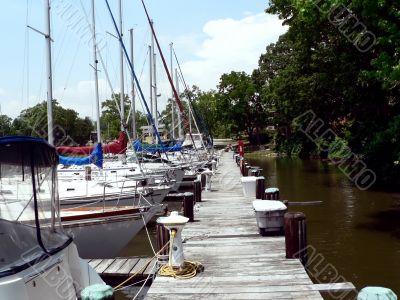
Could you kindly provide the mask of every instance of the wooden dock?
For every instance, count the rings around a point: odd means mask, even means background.
[[[136,283],[144,280],[150,275],[148,283],[152,283],[152,274],[153,276],[155,271],[154,264],[157,263],[155,259],[151,260],[147,257],[120,257],[122,258],[106,259],[93,259],[87,260],[89,264],[102,278],[106,283],[113,286],[118,284],[124,281],[134,274],[136,274],[131,280],[126,283],[126,285]]]
[[[251,199],[246,199],[243,195],[240,179],[240,172],[232,158],[231,153],[225,153],[221,159],[217,174],[213,177],[212,192],[203,192],[203,200],[195,214],[195,222],[187,224],[182,234],[186,240],[184,247],[185,259],[200,262],[204,265],[205,270],[192,279],[182,280],[157,276],[147,294],[147,299],[308,299],[323,299],[318,291],[322,287],[313,284],[299,260],[285,258],[285,244],[284,237],[263,237],[259,235]]]

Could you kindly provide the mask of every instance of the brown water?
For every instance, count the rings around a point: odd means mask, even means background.
[[[263,168],[263,175],[266,179],[267,187],[279,187],[282,199],[286,199],[290,201],[323,201],[322,205],[306,206],[290,206],[290,211],[302,211],[307,215],[308,237],[308,244],[316,251],[311,257],[312,261],[318,254],[319,265],[310,269],[310,273],[320,282],[335,282],[338,276],[342,276],[339,281],[349,281],[354,283],[358,289],[367,286],[376,285],[391,288],[396,294],[400,296],[400,194],[394,194],[372,191],[361,191],[354,187],[349,180],[334,167],[320,161],[307,161],[288,159],[264,158],[260,159],[249,159],[251,165],[256,165]]]
[[[392,289],[396,294],[400,295],[400,194],[394,194],[371,191],[361,191],[354,187],[349,180],[334,167],[319,161],[306,161],[287,159],[264,158],[260,159],[249,159],[251,165],[261,166],[266,180],[267,187],[279,187],[282,199],[286,199],[290,201],[323,201],[323,204],[311,206],[290,206],[290,210],[303,212],[307,215],[308,236],[310,260],[311,260],[310,275],[315,277],[315,281],[320,283],[351,281],[360,289],[365,286],[375,285],[384,286]],[[152,252],[145,232],[143,229],[119,255],[128,256],[136,255],[151,256]],[[132,299],[137,289],[130,289],[128,297],[119,292],[116,299]],[[149,226],[150,234],[154,242],[155,231],[153,226]]]

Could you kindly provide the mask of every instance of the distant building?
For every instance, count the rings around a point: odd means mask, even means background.
[[[150,144],[153,143],[153,139],[154,131],[153,126],[141,126],[140,128],[142,131],[143,138],[143,142],[146,143]],[[165,124],[158,124],[158,128],[157,128],[160,135],[161,139],[165,140],[168,139],[168,132],[166,129],[166,128]]]

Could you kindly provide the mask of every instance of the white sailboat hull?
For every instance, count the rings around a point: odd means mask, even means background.
[[[75,245],[72,242],[68,247],[38,263],[33,264],[28,268],[13,275],[0,278],[0,299],[37,300],[50,299],[54,300],[77,299],[81,291],[86,287],[93,284],[105,284],[95,271],[83,260],[79,258]]]
[[[78,248],[80,256],[83,258],[91,259],[96,258],[115,258],[119,253],[138,233],[156,213],[160,211],[161,206],[153,206],[147,211],[143,213],[143,217],[138,214],[129,216],[120,216],[101,220],[91,221],[93,220],[87,221],[63,222],[63,226],[66,231],[73,236],[74,241]]]

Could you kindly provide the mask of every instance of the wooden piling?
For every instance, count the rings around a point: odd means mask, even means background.
[[[169,230],[165,228],[163,224],[156,223],[156,232],[157,248],[157,252],[159,251],[169,242],[170,238]],[[158,254],[161,256],[166,256],[165,259],[168,259],[169,250],[169,246],[167,246]]]
[[[194,197],[193,193],[188,192],[184,194],[183,207],[183,212],[185,217],[189,218],[189,222],[193,222],[194,220]]]
[[[240,161],[240,169],[242,176],[245,176],[245,161],[246,160],[242,159]]]
[[[247,163],[245,163],[244,174],[244,176],[251,176],[250,172],[251,166]]]
[[[262,176],[258,177],[257,176],[256,183],[256,199],[259,199],[264,200],[265,198],[265,178]]]
[[[201,188],[204,189],[206,185],[206,175],[205,174],[201,174]]]
[[[265,190],[265,198],[263,199],[270,200],[280,200],[280,196],[279,189],[277,188],[268,188],[266,189]]]
[[[201,182],[199,180],[195,180],[193,183],[193,188],[195,196],[195,203],[203,201],[202,200],[202,189]]]
[[[308,259],[307,246],[307,239],[306,218],[305,214],[300,212],[289,212],[284,215],[285,224],[284,228],[285,234],[286,256],[287,259],[292,259],[296,258],[300,259],[301,263],[306,267]]]

